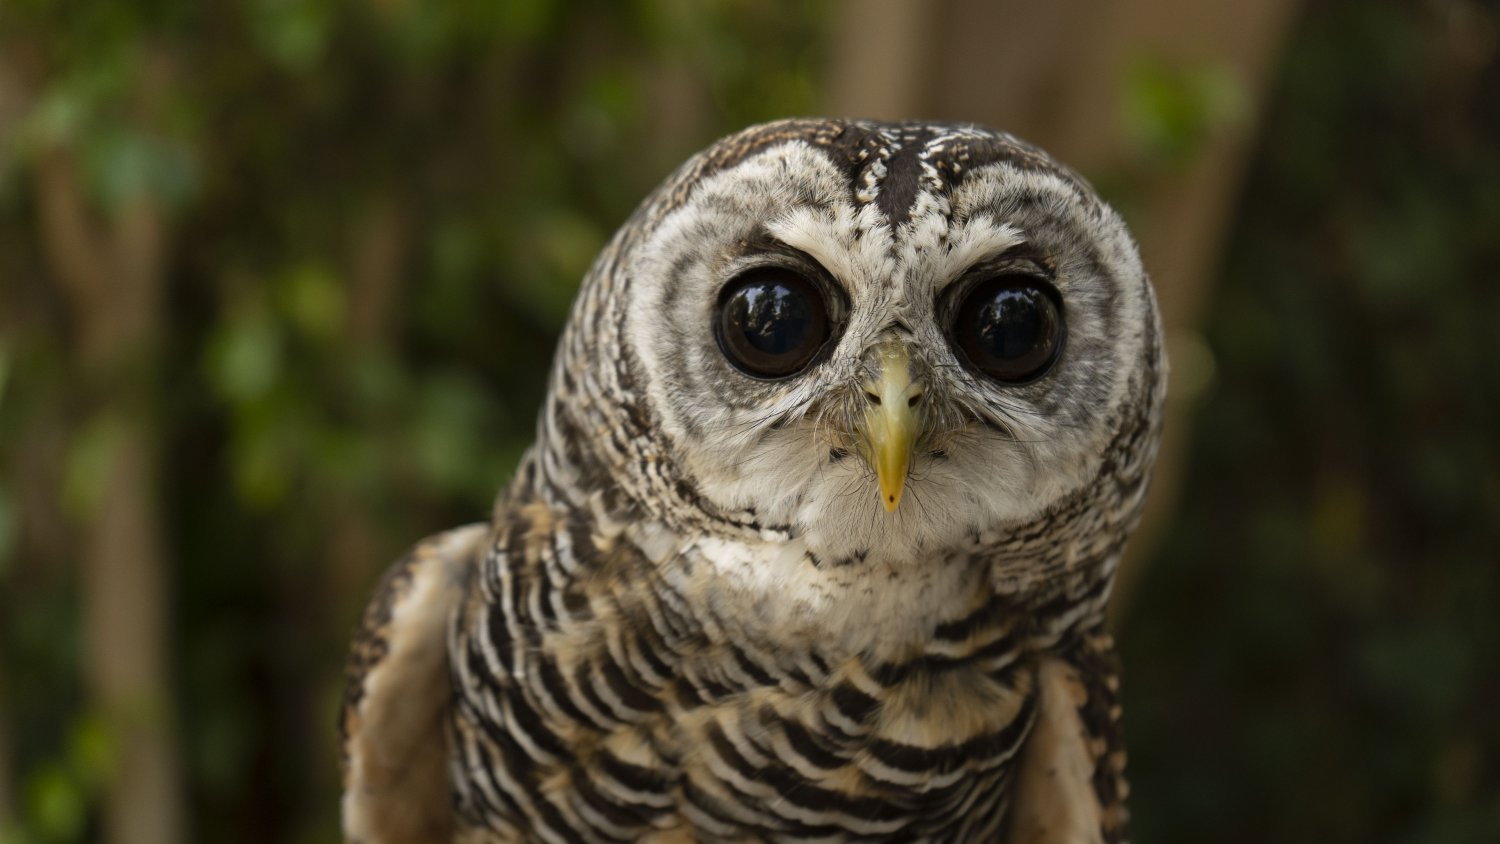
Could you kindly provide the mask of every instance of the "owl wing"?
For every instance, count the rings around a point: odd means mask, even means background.
[[[472,525],[433,536],[419,543],[385,573],[356,630],[346,671],[345,697],[340,722],[343,786],[342,811],[345,840],[362,844],[398,844],[450,840],[453,823],[446,769],[448,752],[443,722],[451,696],[446,641],[449,616],[461,598],[467,578],[484,550],[488,526]]]
[[[1098,628],[1083,636],[1071,650],[1043,660],[1037,670],[1038,713],[1022,751],[1016,780],[1009,842],[1020,844],[1113,844],[1124,840],[1127,811],[1124,804],[1128,791],[1124,778],[1125,755],[1117,695],[1118,685],[1117,663],[1111,637]]]

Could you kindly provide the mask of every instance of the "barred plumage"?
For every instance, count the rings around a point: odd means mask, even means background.
[[[1012,137],[973,127],[807,120],[766,124],[722,141],[678,170],[617,234],[584,284],[560,348],[537,438],[491,520],[422,547],[389,577],[357,640],[345,713],[346,835],[362,841],[1104,841],[1123,839],[1125,789],[1112,646],[1102,629],[1103,609],[1126,536],[1137,518],[1158,434],[1164,368],[1153,296],[1125,228],[1078,177]],[[830,335],[818,357],[789,377],[746,377],[710,328],[727,282],[769,266],[827,287]],[[1055,288],[1068,331],[1051,368],[1033,380],[994,384],[955,348],[952,299],[997,274]],[[899,448],[870,433],[877,415],[915,426]],[[447,759],[447,781],[433,784],[431,758]],[[907,393],[877,393],[880,377]]]

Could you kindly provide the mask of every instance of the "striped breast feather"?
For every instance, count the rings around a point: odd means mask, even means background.
[[[703,595],[670,579],[627,541],[601,535],[584,516],[534,502],[507,507],[453,627],[453,777],[463,841],[633,841],[682,834],[694,840],[953,841],[999,840],[1011,812],[1022,755],[1036,724],[1053,722],[1038,688],[1038,658],[1030,640],[1037,630],[1000,605],[988,604],[939,627],[926,647],[901,663],[874,663],[860,654],[833,653],[821,642],[792,650],[761,639],[703,603]]]

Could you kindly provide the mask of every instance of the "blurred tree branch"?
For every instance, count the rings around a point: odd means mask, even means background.
[[[346,318],[350,340],[360,354],[379,357],[391,355],[399,297],[406,273],[411,245],[410,221],[403,211],[401,198],[388,195],[372,199],[356,218],[348,234]],[[329,533],[329,565],[327,569],[329,597],[341,610],[355,611],[374,576],[393,555],[385,546],[373,520],[375,511],[360,495],[360,490],[346,486],[338,492]]]
[[[9,677],[3,655],[0,655],[0,834],[11,829],[18,817],[13,749],[11,739],[12,716],[7,707]],[[5,178],[16,139],[16,128],[28,105],[19,78],[0,60],[0,179]],[[18,322],[17,314],[21,309],[11,287],[0,288],[0,338],[14,337]],[[3,387],[0,387],[0,401],[4,400]],[[6,351],[0,347],[0,355]]]
[[[0,661],[0,833],[9,830],[15,822],[17,816],[15,792],[12,769],[12,750],[10,738],[10,717],[5,706],[7,682],[4,663]]]

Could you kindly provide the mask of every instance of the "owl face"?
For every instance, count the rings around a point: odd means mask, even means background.
[[[1010,137],[966,127],[811,123],[777,133],[775,123],[729,140],[689,165],[637,214],[638,228],[599,269],[621,314],[618,353],[654,419],[655,460],[668,462],[705,508],[742,517],[801,542],[817,558],[833,560],[909,559],[985,541],[1034,520],[1105,472],[1104,454],[1140,395],[1145,372],[1159,365],[1153,298],[1133,244],[1120,220],[1077,177]]]

